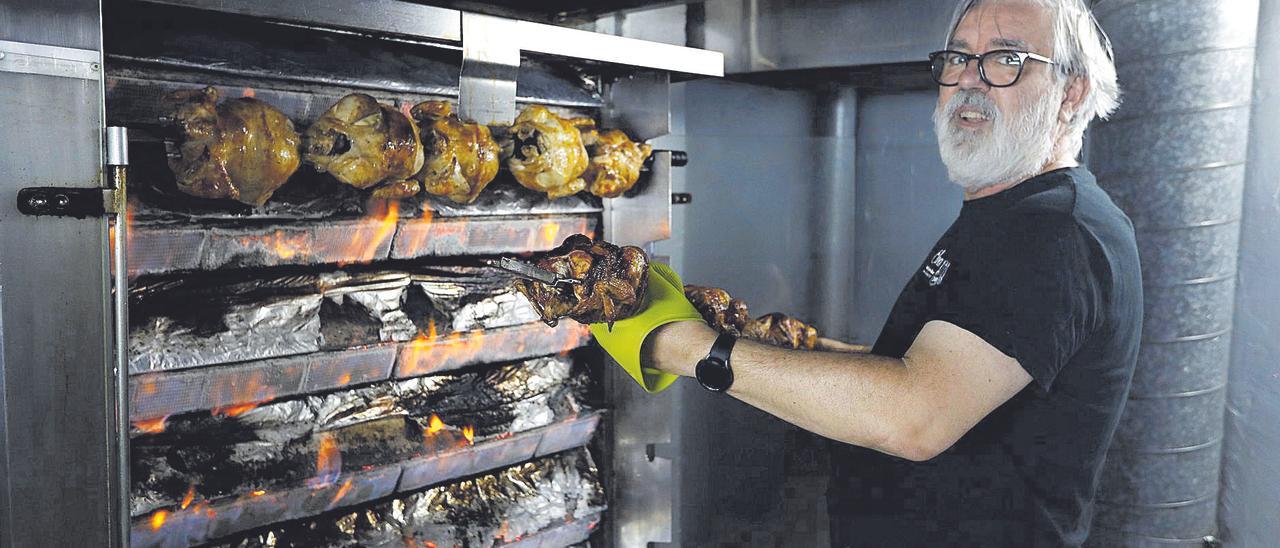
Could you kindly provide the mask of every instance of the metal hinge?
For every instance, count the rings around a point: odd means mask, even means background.
[[[20,189],[17,198],[17,208],[21,213],[36,216],[59,216],[79,218],[119,214],[125,210],[125,187],[128,158],[127,130],[123,127],[108,127],[105,134],[106,162],[105,180],[111,188],[55,187],[32,187]]]

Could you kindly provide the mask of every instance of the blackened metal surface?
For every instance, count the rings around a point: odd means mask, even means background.
[[[551,402],[574,398],[568,360],[544,357],[480,372],[461,373],[379,384],[357,389],[272,403],[250,408],[233,407],[170,418],[153,433],[139,431],[134,439],[134,515],[138,515],[162,506],[177,504],[191,488],[202,497],[210,499],[307,481],[315,482],[315,477],[428,455],[436,451],[468,445],[459,429],[465,426],[474,430],[472,435],[481,439],[533,430],[554,423],[557,414]],[[533,456],[542,434],[530,439],[524,459]],[[325,455],[325,442],[334,445],[335,455]],[[555,405],[562,410],[574,406]]]
[[[332,547],[449,546],[566,546],[585,540],[599,522],[605,504],[598,471],[585,449],[520,464],[460,482],[443,485],[353,511],[301,522],[244,538],[230,540],[216,545],[231,548],[302,546]]]
[[[1092,131],[1090,161],[1102,184],[1134,221],[1143,268],[1145,303],[1143,343],[1129,398],[1105,464],[1090,546],[1193,543],[1218,532],[1216,516],[1225,397],[1225,367],[1228,361],[1234,309],[1242,200],[1249,129],[1258,1],[1237,2],[1176,0],[1171,1],[1137,1],[1100,6],[1100,21],[1113,40],[1118,73],[1126,97],[1115,118]]]
[[[189,546],[261,526],[303,518],[381,498],[396,490],[407,493],[419,487],[407,488],[401,476],[402,462],[393,462],[385,465],[346,470],[337,475],[326,476],[325,481],[314,481],[291,487],[264,489],[211,500],[201,495],[197,486],[190,498],[167,508],[152,511],[135,519],[132,528],[133,546]],[[534,457],[532,449],[545,428],[504,437],[500,437],[452,447],[433,445],[432,455],[403,463],[404,467],[428,465],[453,473],[438,479],[445,482],[530,460]],[[575,441],[572,447],[585,445],[593,431],[586,431],[584,437]],[[570,421],[590,420],[593,416],[587,415]],[[597,486],[593,500],[600,500]]]

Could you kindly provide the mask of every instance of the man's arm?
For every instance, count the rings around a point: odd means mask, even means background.
[[[728,394],[797,426],[826,437],[916,461],[928,460],[951,446],[980,420],[1028,385],[1033,378],[1014,360],[969,331],[944,321],[928,322],[902,359],[863,354],[787,350],[748,341],[739,341],[731,354],[735,380]],[[693,377],[696,362],[706,356],[717,334],[701,322],[678,322],[659,328],[645,342],[645,362],[670,373]]]

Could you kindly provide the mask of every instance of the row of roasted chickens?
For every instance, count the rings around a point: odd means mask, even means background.
[[[299,136],[291,120],[273,106],[251,97],[220,101],[216,88],[175,91],[165,96],[166,122],[177,132],[177,148],[169,152],[169,164],[181,192],[204,198],[237,200],[250,205],[262,205],[305,162],[358,189],[372,189],[375,197],[394,199],[410,197],[423,191],[465,204],[473,202],[497,174],[502,161],[521,185],[557,199],[585,190],[599,197],[616,198],[634,186],[652,147],[632,141],[618,129],[598,129],[591,118],[564,119],[539,104],[525,108],[510,127],[496,128],[501,135],[496,140],[490,127],[461,120],[446,101],[423,101],[404,113],[365,94],[353,93],[341,98]]]
[[[643,306],[647,285],[648,257],[640,248],[632,246],[617,246],[605,241],[593,241],[586,236],[579,234],[568,237],[560,246],[536,262],[536,267],[580,283],[552,285],[526,280],[516,280],[515,288],[527,298],[543,320],[553,325],[561,318],[568,317],[582,323],[612,323],[638,313]],[[772,313],[752,318],[744,301],[732,298],[724,289],[691,285],[684,285],[684,294],[709,324],[720,332],[777,346],[796,349],[814,349],[818,343],[818,334],[815,328],[795,318],[779,313]]]

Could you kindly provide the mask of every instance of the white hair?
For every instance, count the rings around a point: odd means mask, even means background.
[[[1065,82],[1072,78],[1084,78],[1089,84],[1089,90],[1068,124],[1067,147],[1077,155],[1082,146],[1083,132],[1094,119],[1107,119],[1119,107],[1121,91],[1118,83],[1111,42],[1099,25],[1084,0],[1018,0],[1049,9],[1053,31],[1052,54],[1059,82]],[[948,47],[961,20],[970,10],[991,0],[960,0],[955,9],[943,47]]]

